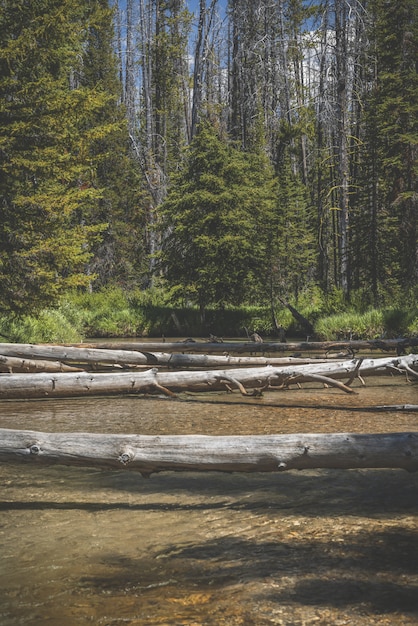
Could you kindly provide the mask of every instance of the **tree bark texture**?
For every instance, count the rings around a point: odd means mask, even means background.
[[[410,471],[418,470],[418,432],[379,434],[354,434],[350,433],[236,436],[172,435],[157,436],[79,433],[48,433],[7,429],[0,429],[0,462],[27,462],[42,465],[54,464],[139,471],[146,477],[155,472],[172,471],[273,472],[295,469],[331,468],[336,469],[371,468],[400,468]]]
[[[0,372],[16,373],[19,372],[73,372],[82,371],[82,368],[74,367],[65,364],[59,361],[33,359],[4,356],[0,354]]]
[[[264,354],[280,352],[309,351],[338,351],[349,350],[353,351],[364,350],[394,351],[401,355],[408,348],[418,346],[418,337],[400,339],[376,340],[325,341],[321,342],[255,342],[248,341],[224,342],[220,341],[216,342],[197,341],[191,340],[175,342],[134,342],[110,342],[77,344],[77,346],[93,348],[153,352],[157,351],[168,352],[201,353],[209,354],[214,353],[226,354],[258,353]]]
[[[93,367],[101,365],[125,367],[159,365],[173,368],[192,367],[255,366],[270,365],[282,365],[303,364],[311,362],[318,362],[318,359],[300,358],[290,356],[273,358],[262,356],[243,356],[192,354],[123,350],[113,350],[77,347],[69,347],[50,345],[16,344],[0,344],[0,371],[16,372],[21,371],[71,371],[70,367],[66,366],[65,362],[81,364],[88,364]],[[58,361],[50,361],[46,359],[58,359]]]
[[[244,389],[249,387],[270,388],[297,384],[306,380],[317,380],[321,382],[331,384],[334,379],[349,378],[349,384],[356,377],[385,372],[406,373],[417,378],[418,354],[403,357],[355,360],[283,367],[260,367],[199,371],[158,371],[157,367],[143,372],[93,373],[84,372],[74,373],[4,374],[0,375],[0,398],[5,399],[56,397],[68,397],[146,393],[162,393],[173,396],[176,391],[213,391],[234,388]]]

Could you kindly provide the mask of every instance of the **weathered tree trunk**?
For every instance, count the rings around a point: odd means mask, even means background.
[[[310,362],[318,363],[318,359],[314,359],[290,357],[279,357],[275,358],[243,356],[236,357],[223,355],[185,354],[178,353],[120,350],[112,350],[77,347],[68,347],[51,345],[17,344],[0,344],[0,372],[3,364],[5,371],[73,371],[81,371],[74,368],[68,367],[59,362],[39,361],[39,359],[58,359],[63,362],[71,362],[88,364],[93,367],[103,364],[110,365],[120,365],[126,367],[141,365],[161,365],[173,368],[186,367],[201,367],[247,366],[306,364]]]
[[[233,436],[176,435],[152,436],[138,435],[75,433],[49,433],[0,429],[0,462],[29,462],[48,465],[52,464],[133,470],[140,472],[147,477],[154,472],[173,471],[273,472],[295,469],[331,468],[342,469],[365,468],[400,468],[415,472],[418,468],[418,432],[379,434],[353,434],[349,433]]]
[[[133,365],[148,365],[167,364],[172,355],[168,353],[161,354],[157,353],[153,354],[148,351],[116,350],[107,350],[85,347],[66,347],[57,345],[35,344],[17,344],[5,343],[0,345],[0,354],[9,357],[14,357],[22,359],[59,359],[60,361],[80,363],[89,363],[94,365],[105,364],[115,365],[117,364],[126,366]]]
[[[276,366],[298,365],[314,363],[317,364],[321,359],[315,359],[292,357],[278,357],[274,358],[261,356],[260,357],[244,356],[240,356],[236,357],[232,356],[217,355],[189,354],[173,353],[167,362],[168,366],[174,368],[183,368],[194,367],[198,368],[231,366],[238,367],[245,367],[269,365]]]
[[[308,380],[314,380],[342,387],[346,391],[352,391],[333,379],[349,378],[351,382],[354,377],[385,372],[406,372],[418,378],[417,372],[412,368],[418,366],[418,355],[410,355],[405,357],[357,360],[276,368],[270,366],[261,367],[200,371],[159,371],[155,368],[142,372],[96,373],[16,374],[4,374],[0,376],[0,398],[7,399],[20,398],[61,397],[142,393],[164,393],[171,395],[178,391],[208,391],[223,390],[237,387],[242,391],[249,387],[264,388],[282,387]]]
[[[69,366],[63,363],[56,361],[10,357],[4,356],[0,354],[0,372],[16,373],[19,372],[73,372],[82,371],[82,369],[80,368]]]
[[[225,342],[208,342],[191,340],[175,342],[112,342],[77,344],[71,344],[75,346],[102,349],[125,350],[148,352],[206,353],[204,354],[219,353],[235,354],[250,353],[266,354],[279,352],[322,351],[337,351],[349,350],[353,352],[359,350],[367,350],[394,351],[400,354],[410,347],[418,346],[418,337],[410,338],[386,340],[353,340],[347,341],[301,342],[265,342],[261,343],[247,341]]]

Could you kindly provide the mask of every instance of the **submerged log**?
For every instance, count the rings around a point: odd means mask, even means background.
[[[277,471],[326,468],[339,469],[370,468],[399,468],[411,471],[418,470],[418,432],[379,434],[354,434],[350,433],[230,436],[180,435],[147,436],[141,435],[74,433],[53,433],[0,429],[0,462],[26,462],[44,465],[52,464],[130,470],[137,471],[147,477],[153,473],[164,471],[279,472]]]
[[[320,381],[331,384],[334,379],[349,378],[350,383],[354,376],[360,377],[381,372],[405,373],[418,378],[418,374],[413,368],[418,366],[418,354],[403,357],[358,360],[283,367],[279,368],[270,366],[234,369],[199,371],[159,371],[155,368],[142,372],[96,373],[86,372],[77,373],[35,374],[0,374],[0,398],[4,399],[54,397],[73,397],[91,395],[108,395],[142,393],[163,393],[170,395],[178,391],[212,391],[230,389],[231,385],[239,387],[273,388],[295,384],[321,377]]]

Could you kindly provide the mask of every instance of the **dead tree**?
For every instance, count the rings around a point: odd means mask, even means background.
[[[257,395],[264,389],[274,389],[286,387],[306,381],[315,381],[338,387],[348,393],[354,392],[349,386],[355,377],[361,379],[366,375],[382,373],[402,373],[414,378],[418,376],[415,370],[418,364],[418,355],[410,355],[404,357],[356,360],[281,367],[253,367],[198,371],[160,371],[156,368],[141,372],[95,373],[88,372],[72,373],[4,374],[0,376],[0,398],[5,399],[19,398],[70,397],[148,393],[161,393],[171,396],[178,392],[195,392],[238,389],[246,395],[253,393],[246,391],[251,387]],[[348,384],[343,384],[340,379],[348,379]]]
[[[418,470],[418,432],[378,434],[354,434],[350,433],[230,436],[182,435],[149,436],[139,435],[75,433],[53,433],[0,429],[0,462],[9,463],[24,462],[36,465],[64,465],[136,471],[147,477],[153,473],[165,471],[277,472],[295,469],[310,469],[399,468],[411,471]]]

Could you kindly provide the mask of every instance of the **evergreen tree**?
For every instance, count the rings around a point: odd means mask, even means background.
[[[207,122],[203,122],[191,144],[186,165],[174,181],[167,198],[161,208],[161,227],[164,234],[161,257],[161,264],[167,281],[173,288],[176,296],[198,304],[202,312],[209,305],[220,306],[254,300],[259,293],[259,285],[268,279],[268,232],[275,200],[275,181],[267,158],[259,154],[244,153],[223,141],[213,126]]]
[[[114,283],[128,287],[133,287],[139,285],[148,269],[144,238],[145,223],[144,210],[146,199],[137,165],[130,148],[130,142],[125,108],[120,104],[122,86],[119,82],[116,57],[113,48],[113,13],[106,0],[93,0],[87,4],[86,37],[83,60],[83,70],[79,81],[86,89],[105,94],[106,98],[101,109],[93,112],[91,126],[93,134],[90,151],[96,163],[97,186],[103,190],[90,221],[107,223],[107,227],[103,234],[102,243],[94,250],[94,256],[89,263],[90,272],[97,276],[94,285],[99,286]],[[97,131],[98,125],[106,129],[105,133]]]
[[[417,153],[418,125],[418,80],[416,59],[417,43],[417,7],[415,2],[404,0],[396,4],[375,0],[369,4],[369,34],[374,63],[365,69],[367,91],[362,121],[363,133],[359,187],[361,191],[355,226],[356,256],[361,267],[359,271],[359,282],[371,293],[371,301],[378,305],[388,301],[400,301],[413,294],[418,282],[418,242],[417,219],[418,212]]]
[[[84,3],[71,0],[38,0],[31,2],[3,0],[0,16],[0,123],[2,128],[0,189],[2,198],[0,226],[0,287],[2,294],[1,309],[15,311],[27,310],[53,301],[66,288],[87,284],[91,278],[84,271],[91,254],[91,247],[104,226],[89,220],[102,194],[97,185],[96,171],[91,146],[98,134],[106,135],[107,128],[92,125],[92,119],[107,101],[106,93],[80,85],[78,77],[82,74],[84,19]]]
[[[389,4],[380,0],[374,3],[376,22],[375,26],[377,61],[377,74],[372,96],[372,104],[376,112],[377,140],[377,172],[379,193],[381,201],[379,226],[380,272],[379,280],[384,289],[405,291],[415,287],[418,283],[418,178],[417,155],[418,133],[418,77],[417,68],[418,30],[418,6],[413,0],[403,0]]]
[[[272,234],[272,249],[271,272],[272,296],[278,295],[287,299],[292,296],[296,301],[300,292],[316,280],[316,242],[315,238],[313,208],[310,203],[309,194],[307,189],[296,175],[292,171],[291,160],[288,156],[284,161],[278,179],[278,197],[276,214],[274,224],[275,230]]]

